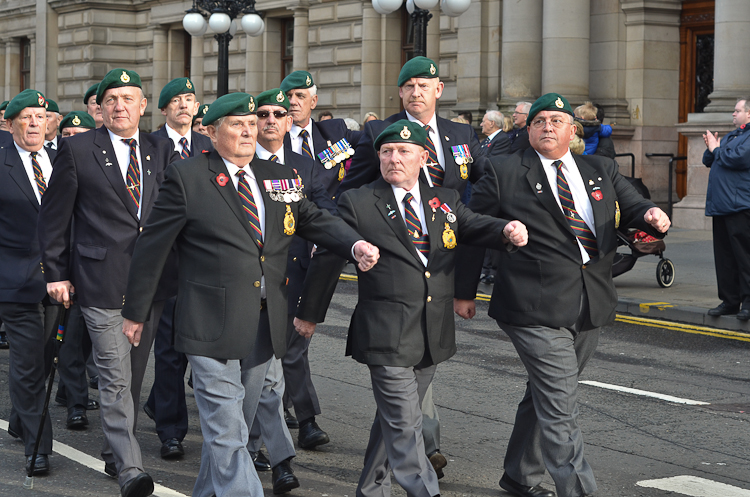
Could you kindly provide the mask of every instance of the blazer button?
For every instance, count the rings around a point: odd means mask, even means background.
[[[260,281],[256,281],[252,284],[257,288],[260,287],[261,284]]]
[[[139,232],[142,232],[143,231],[143,227],[139,227]]]
[[[432,297],[430,296],[428,296],[426,300],[427,300],[428,303],[432,301]]]
[[[260,261],[263,262],[265,262],[265,256],[263,255],[260,256]]]
[[[297,257],[294,257],[293,260],[294,261],[296,262],[298,260]]]
[[[587,267],[586,263],[585,265],[584,263],[582,266],[582,269],[586,269]]]
[[[425,277],[429,279],[431,277],[431,273],[428,271],[425,272]]]

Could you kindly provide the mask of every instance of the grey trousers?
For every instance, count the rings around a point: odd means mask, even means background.
[[[518,327],[497,321],[499,325],[512,341],[528,373],[529,379],[524,397],[518,407],[513,430],[508,445],[504,462],[504,468],[509,477],[523,485],[534,486],[541,482],[546,467],[555,483],[558,497],[577,497],[595,492],[597,488],[592,470],[584,456],[583,440],[577,422],[578,413],[577,398],[578,376],[594,353],[598,342],[599,328],[580,332],[565,328],[550,328],[539,326]]]
[[[421,408],[423,416],[422,423],[422,433],[425,447],[425,451],[428,456],[440,449],[440,422],[439,415],[433,400],[433,387],[431,382],[421,403]]]
[[[432,497],[440,493],[436,474],[425,452],[422,434],[422,415],[420,407],[426,391],[432,380],[436,367],[432,366],[421,369],[370,365],[371,378],[377,409],[365,455],[364,466],[356,492],[357,497],[386,497],[390,495],[391,485],[390,475],[391,469],[397,482],[402,486],[410,497]]]
[[[99,374],[99,399],[101,408],[100,415],[105,442],[101,454],[106,463],[115,463],[118,474],[118,481],[121,486],[144,471],[140,447],[135,437],[141,388],[155,334],[155,327],[159,320],[164,302],[155,302],[152,307],[150,318],[144,325],[139,347],[133,347],[122,332],[123,320],[120,309],[107,309],[81,306],[92,343],[92,352]]]

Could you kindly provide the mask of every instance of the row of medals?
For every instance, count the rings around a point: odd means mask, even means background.
[[[333,160],[330,160],[324,163],[324,167],[327,169],[331,169],[337,164],[342,162],[348,159],[354,155],[355,151],[351,146],[349,148],[333,157]]]

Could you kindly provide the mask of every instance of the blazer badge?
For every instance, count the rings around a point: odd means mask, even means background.
[[[619,228],[620,223],[621,215],[620,209],[618,201],[615,201],[616,212],[615,213],[615,229]]]
[[[295,232],[295,222],[294,217],[289,204],[286,204],[286,212],[284,218],[284,234],[292,236]]]
[[[444,223],[445,227],[442,236],[442,240],[446,249],[453,249],[457,246],[456,237],[454,232],[451,228],[449,223]]]
[[[603,195],[600,190],[597,190],[591,193],[592,196],[595,200],[600,201],[603,199]]]

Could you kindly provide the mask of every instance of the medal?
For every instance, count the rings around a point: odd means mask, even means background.
[[[343,163],[342,163],[339,169],[338,176],[338,180],[340,183],[343,179],[346,171]]]
[[[454,231],[450,228],[450,224],[445,222],[445,227],[442,236],[442,240],[446,249],[454,249],[457,245],[456,239]]]
[[[461,179],[465,180],[469,178],[468,168],[466,164],[461,164],[459,169],[460,171],[460,175]]]
[[[286,205],[286,212],[284,218],[284,234],[292,236],[295,232],[295,222],[293,214],[289,205]]]
[[[304,196],[303,189],[305,188],[300,177],[294,179],[284,179],[264,180],[263,183],[265,189],[272,200],[285,203],[296,202]]]
[[[448,222],[452,223],[456,222],[456,217],[454,213],[451,212],[447,214],[446,218]]]
[[[615,201],[616,212],[615,213],[615,229],[619,228],[620,223],[621,215],[620,209],[618,201]]]

